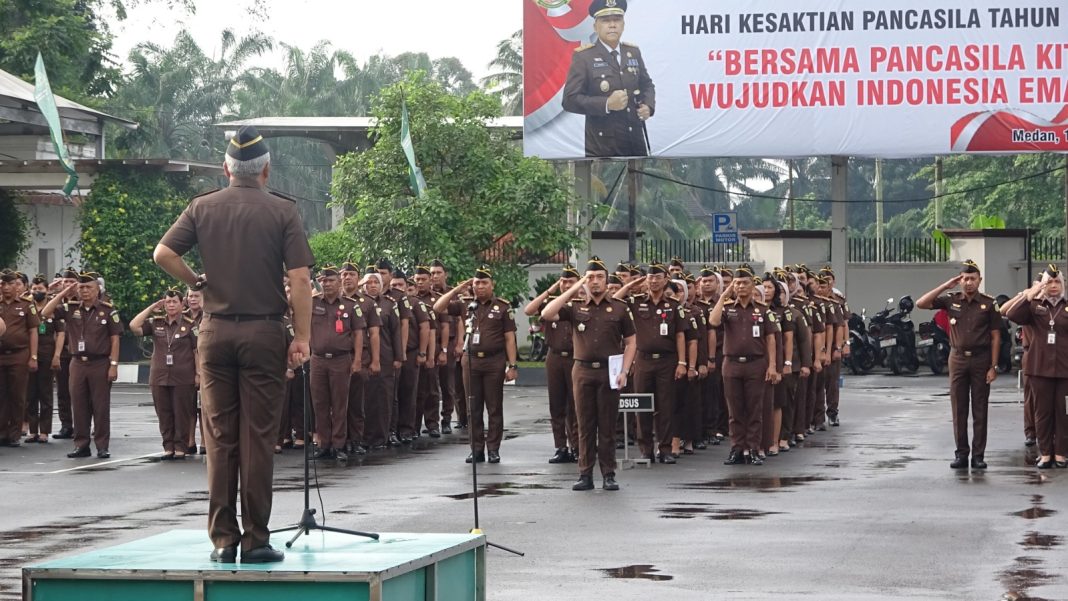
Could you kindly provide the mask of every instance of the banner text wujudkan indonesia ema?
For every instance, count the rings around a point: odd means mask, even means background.
[[[1062,71],[1068,63],[1068,44],[1037,44],[1029,66],[1022,44],[1003,46],[993,44],[880,46],[861,51],[853,48],[710,50],[708,60],[723,62],[727,77],[807,76],[852,73],[918,74],[929,73],[941,75],[933,78],[901,77],[852,81],[857,106],[988,104],[1035,104],[1068,102],[1068,77],[1021,77],[1012,99],[1008,85],[1003,78],[968,76],[978,73],[1027,70]],[[803,81],[757,81],[698,83],[689,85],[695,109],[760,108],[842,106],[847,104],[847,82],[840,80],[813,80]],[[731,32],[732,17],[741,33],[763,33],[813,31],[847,31],[855,29],[855,13],[854,12],[748,13],[736,15],[682,15],[683,35],[712,35]],[[860,21],[864,30],[980,29],[983,25],[979,9],[862,11]],[[1060,8],[1035,8],[988,8],[990,28],[1059,27]]]

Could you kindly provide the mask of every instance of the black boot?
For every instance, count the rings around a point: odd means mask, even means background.
[[[951,469],[966,469],[968,466],[968,456],[957,453],[954,461],[950,465]]]
[[[578,480],[572,487],[572,491],[586,491],[591,490],[595,487],[592,480],[592,476],[581,475]]]
[[[551,464],[568,463],[572,460],[571,459],[566,447],[557,448],[555,454],[547,462]]]

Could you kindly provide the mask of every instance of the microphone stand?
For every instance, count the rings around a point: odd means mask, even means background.
[[[299,367],[302,372],[302,389],[304,413],[303,418],[305,436],[304,455],[304,478],[303,482],[304,508],[300,519],[295,525],[271,531],[273,533],[292,531],[296,531],[293,537],[286,543],[286,547],[291,549],[295,541],[303,534],[309,536],[312,530],[317,530],[358,536],[378,540],[379,534],[329,527],[318,523],[315,518],[316,510],[310,506],[310,478],[309,467],[312,461],[311,454],[311,432],[309,398],[308,390],[310,385],[310,369],[306,369],[306,364]]]
[[[467,307],[469,314],[466,325],[465,338],[463,349],[465,356],[461,358],[462,375],[467,401],[467,410],[469,439],[474,436],[473,429],[473,389],[471,385],[471,372],[469,348],[473,326],[474,314],[478,306],[477,301],[473,300]],[[472,455],[472,494],[474,517],[474,527],[469,533],[476,534],[484,534],[480,527],[479,519],[478,500],[479,495],[478,482],[477,459]],[[526,554],[509,548],[489,541],[487,536],[487,545],[521,557]],[[482,420],[482,414],[478,418]]]

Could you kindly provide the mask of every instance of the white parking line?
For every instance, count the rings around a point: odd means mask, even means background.
[[[117,459],[96,463],[87,464],[75,467],[51,471],[0,471],[0,474],[23,475],[48,475],[64,473],[80,470],[85,470],[92,469],[112,464],[127,462],[145,458],[161,456],[163,452],[157,452],[128,458]]]

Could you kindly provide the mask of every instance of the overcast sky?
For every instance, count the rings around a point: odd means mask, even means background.
[[[472,72],[476,80],[488,74],[487,63],[495,57],[497,43],[522,27],[522,3],[517,0],[260,0],[265,9],[263,18],[249,16],[248,10],[255,0],[195,0],[196,14],[167,9],[164,2],[153,2],[131,9],[126,22],[113,22],[114,52],[123,63],[134,46],[147,40],[169,47],[176,34],[184,27],[191,31],[200,46],[209,54],[217,53],[221,31],[231,27],[239,37],[243,31],[258,30],[279,41],[308,50],[321,40],[327,40],[336,48],[347,50],[362,63],[375,52],[395,55],[406,51],[427,52],[432,58],[455,56]],[[276,51],[272,56],[256,62],[267,66],[281,66],[281,54]]]

